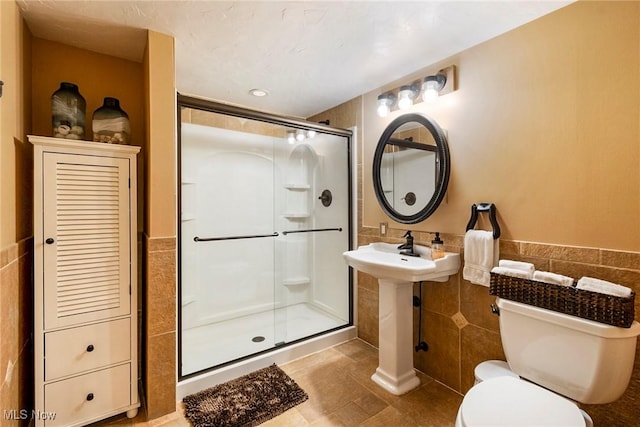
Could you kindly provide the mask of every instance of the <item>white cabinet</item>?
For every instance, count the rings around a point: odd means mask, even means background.
[[[29,140],[34,146],[34,289],[35,411],[46,416],[36,417],[36,426],[80,426],[124,412],[134,418],[140,405],[138,394],[137,301],[137,266],[136,157],[139,147],[31,136]]]

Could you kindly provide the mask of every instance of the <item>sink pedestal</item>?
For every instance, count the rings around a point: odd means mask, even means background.
[[[413,366],[413,303],[413,282],[379,279],[379,365],[376,371],[372,376],[372,380],[392,394],[399,395],[406,393],[419,385],[421,380],[416,376]]]
[[[444,257],[435,260],[431,259],[431,249],[414,244],[414,251],[420,256],[414,257],[398,253],[397,244],[376,242],[342,254],[349,266],[377,278],[379,282],[379,365],[372,380],[391,393],[397,395],[405,393],[418,386],[420,382],[413,368],[413,283],[423,281],[447,282],[449,276],[458,272],[460,265],[460,254],[446,252]]]

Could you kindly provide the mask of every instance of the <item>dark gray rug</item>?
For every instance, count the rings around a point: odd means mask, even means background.
[[[243,427],[256,426],[307,400],[308,396],[292,379],[274,364],[268,367],[227,382],[185,397],[183,401],[185,405],[185,415],[195,427],[211,426],[220,427],[224,426]]]

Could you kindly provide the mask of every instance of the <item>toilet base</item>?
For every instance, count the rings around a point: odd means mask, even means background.
[[[400,395],[404,394],[420,385],[420,381],[413,370],[410,371],[399,377],[393,377],[387,374],[378,366],[375,373],[370,377],[374,382],[389,392],[395,395]]]

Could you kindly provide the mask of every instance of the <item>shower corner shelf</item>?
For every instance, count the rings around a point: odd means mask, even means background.
[[[185,180],[181,181],[181,184],[184,185],[191,185],[196,184],[196,182],[192,180]]]
[[[286,286],[299,286],[306,285],[310,284],[311,281],[309,277],[306,277],[302,276],[300,277],[295,277],[288,279],[284,279],[283,281],[283,285]]]
[[[311,186],[308,184],[299,184],[289,183],[291,184],[286,184],[285,183],[284,188],[291,190],[297,191],[301,191],[310,190]]]
[[[190,214],[182,214],[181,217],[181,221],[184,222],[195,220],[195,216]]]
[[[309,218],[310,214],[309,213],[299,212],[287,212],[282,215],[286,218],[293,219],[300,219]]]
[[[182,307],[184,307],[193,303],[196,302],[196,297],[192,295],[187,295],[183,297],[181,303]]]

